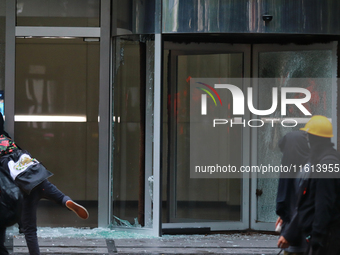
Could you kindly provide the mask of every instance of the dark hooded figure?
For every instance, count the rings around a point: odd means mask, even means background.
[[[291,169],[291,172],[287,173],[281,173],[279,181],[276,203],[276,212],[279,217],[279,220],[282,225],[281,235],[286,239],[290,237],[287,236],[286,230],[292,219],[294,214],[297,202],[298,178],[297,173],[301,167],[302,167],[308,162],[309,152],[309,148],[306,133],[302,131],[294,131],[285,135],[279,142],[279,148],[283,154],[281,162],[282,166],[286,166]],[[284,254],[288,255],[291,254],[303,254],[306,249],[306,246],[303,235],[297,229],[295,233],[296,235],[293,239],[298,239],[294,244],[285,249]],[[292,170],[296,169],[296,171]]]
[[[307,246],[306,255],[336,255],[340,254],[340,164],[340,154],[333,148],[334,144],[330,142],[333,136],[332,123],[324,116],[316,115],[311,118],[302,130],[308,133],[307,138],[309,139],[310,147],[309,168],[308,175],[300,182],[297,198],[297,207],[294,219],[298,219],[295,224],[301,230],[307,241]],[[288,233],[293,234],[296,228],[290,224],[287,230]],[[291,237],[286,240],[290,243],[294,241]]]
[[[340,162],[340,155],[333,147],[330,138],[320,137],[314,135],[308,134],[311,146],[311,164],[315,169],[326,169],[327,172],[317,172],[311,173],[311,177],[306,182],[306,186],[305,190],[298,199],[298,204],[299,224],[308,241],[308,255],[335,255],[340,254],[340,181],[339,176],[332,178],[327,177],[333,177],[334,169],[339,174]]]

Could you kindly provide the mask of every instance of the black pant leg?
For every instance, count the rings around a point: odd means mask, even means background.
[[[9,254],[7,249],[6,248],[4,244],[5,244],[6,232],[6,228],[4,227],[0,227],[0,255],[7,255]]]
[[[38,203],[41,198],[41,191],[42,191],[40,186],[39,184],[36,188],[31,191],[30,195],[25,194],[24,197],[22,211],[21,221],[27,245],[29,252],[30,255],[40,255],[40,251],[38,242],[37,233],[37,219],[36,215]]]

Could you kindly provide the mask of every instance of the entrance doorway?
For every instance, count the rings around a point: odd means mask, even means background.
[[[336,125],[336,99],[334,98],[336,87],[332,78],[336,77],[336,63],[335,44],[311,45],[298,46],[294,45],[258,45],[198,44],[192,43],[188,45],[165,42],[164,51],[163,124],[163,203],[162,228],[185,228],[206,227],[213,231],[246,229],[273,230],[276,218],[275,209],[275,202],[279,173],[268,179],[256,174],[244,174],[243,178],[237,179],[218,178],[214,179],[195,179],[190,177],[190,78],[278,78],[282,79],[305,78],[311,78],[310,84],[305,86],[313,95],[310,107],[312,114],[322,114],[332,119],[333,125]],[[304,125],[303,121],[293,128],[273,128],[269,130],[238,126],[219,136],[227,144],[224,148],[224,156],[230,164],[237,167],[264,164],[280,164],[281,154],[277,145],[279,138],[289,131],[296,130]],[[267,107],[267,102],[271,102],[271,87],[266,84],[249,79],[249,83],[245,82],[239,88],[245,93],[248,87],[253,87],[255,108]],[[327,78],[328,82],[321,84],[313,84],[313,78]],[[248,114],[243,119],[255,118],[259,117]],[[267,117],[278,117],[273,114]]]

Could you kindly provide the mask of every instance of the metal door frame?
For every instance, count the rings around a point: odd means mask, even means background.
[[[239,44],[235,45],[218,43],[203,43],[199,44],[195,43],[191,43],[186,45],[169,42],[164,42],[164,50],[171,50],[171,69],[170,73],[172,81],[176,76],[177,56],[182,55],[219,54],[236,53],[243,53],[243,63],[244,77],[250,77],[251,44]],[[244,174],[242,185],[242,198],[241,221],[229,221],[209,222],[201,221],[197,222],[177,223],[163,223],[162,228],[179,228],[202,227],[209,227],[213,231],[236,230],[243,230],[249,228],[249,213],[250,209],[249,196],[249,187],[250,182],[249,178],[249,174]],[[243,132],[242,147],[242,165],[250,165],[250,131],[249,127],[245,127]],[[170,193],[170,207],[174,211],[176,198],[175,176],[172,176],[170,181],[172,182],[172,190]],[[249,84],[245,84],[242,91],[245,93]],[[169,160],[171,161],[175,160],[173,154]],[[172,127],[168,132],[175,132]],[[245,118],[249,117],[247,112]]]

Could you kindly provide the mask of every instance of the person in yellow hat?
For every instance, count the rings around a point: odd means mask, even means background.
[[[325,140],[324,138],[329,138],[333,137],[333,130],[332,125],[330,121],[327,117],[319,115],[315,115],[306,123],[305,127],[304,127],[299,130],[302,130],[308,133],[308,137],[314,138],[323,141],[328,141],[327,139]]]
[[[308,173],[309,177],[304,179],[300,186],[298,197],[297,208],[298,226],[305,235],[308,246],[305,254],[312,255],[331,255],[340,254],[340,178],[340,154],[333,148],[334,144],[330,141],[333,136],[333,129],[330,120],[324,116],[316,115],[311,118],[301,130],[306,131],[310,146],[310,151]]]

